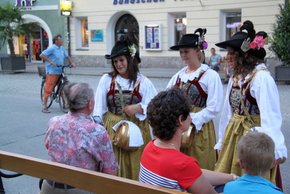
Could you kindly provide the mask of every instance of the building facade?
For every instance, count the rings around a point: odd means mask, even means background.
[[[81,65],[105,66],[111,63],[104,59],[104,55],[109,53],[116,40],[126,36],[131,38],[139,48],[142,60],[142,67],[148,67],[154,66],[163,67],[177,67],[182,66],[178,52],[169,50],[169,47],[177,43],[182,34],[187,33],[192,33],[198,28],[206,28],[208,33],[204,36],[209,46],[206,52],[206,56],[209,56],[209,51],[211,47],[215,47],[215,43],[226,39],[236,32],[243,21],[248,20],[253,21],[256,31],[263,30],[271,35],[275,21],[275,15],[279,13],[279,3],[283,3],[283,0],[209,0],[107,0],[73,0],[73,6],[72,17],[70,17],[71,29],[71,51],[74,58]],[[217,49],[218,52],[225,56],[225,51]]]
[[[16,6],[20,7],[23,13],[23,18],[27,21],[38,22],[39,26],[31,36],[16,37],[14,42],[16,49],[16,53],[25,57],[27,61],[36,62],[41,62],[39,55],[46,47],[52,44],[52,37],[57,34],[63,35],[64,41],[64,45],[70,52],[77,64],[81,66],[110,66],[110,61],[104,59],[104,55],[109,54],[115,42],[120,39],[128,37],[138,46],[142,61],[141,66],[146,67],[182,67],[178,52],[169,50],[169,46],[176,45],[182,35],[186,33],[193,33],[198,28],[206,28],[207,32],[204,39],[208,42],[208,48],[205,52],[207,58],[210,54],[210,47],[215,47],[215,43],[228,39],[232,34],[236,32],[243,21],[250,20],[254,23],[256,31],[264,30],[271,36],[276,18],[275,15],[279,13],[279,4],[285,1],[283,0],[169,0],[72,0],[73,6],[71,16],[61,16],[59,5],[61,0],[1,0],[0,5],[7,3],[12,3]],[[216,48],[218,53],[225,55],[226,51]],[[1,52],[7,52],[8,49],[2,49]]]
[[[47,48],[50,44],[51,46],[53,37],[57,34],[61,34],[64,38],[65,42],[64,46],[68,46],[67,40],[68,36],[67,29],[67,17],[61,16],[59,10],[59,0],[0,0],[0,6],[4,5],[8,3],[12,4],[20,8],[25,22],[36,22],[38,25],[38,27],[34,29],[32,33],[22,36],[18,37],[14,37],[14,41],[15,49],[16,54],[25,57],[26,61],[31,62],[42,62],[39,56],[43,50]],[[4,54],[9,52],[7,46],[1,49],[1,53]]]

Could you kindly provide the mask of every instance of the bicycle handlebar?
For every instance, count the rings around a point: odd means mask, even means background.
[[[68,65],[57,65],[57,67],[61,67],[63,69],[69,67],[67,68],[71,68],[74,67],[70,64]]]

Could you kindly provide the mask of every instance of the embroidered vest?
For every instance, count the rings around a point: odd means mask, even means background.
[[[230,94],[230,104],[234,113],[236,113],[240,115],[244,115],[245,114],[242,106],[241,105],[241,98],[242,98],[244,105],[246,109],[249,113],[251,115],[259,115],[260,113],[260,111],[257,102],[255,98],[251,96],[250,91],[250,86],[251,82],[255,76],[257,72],[262,70],[266,70],[268,69],[264,68],[260,70],[254,70],[250,78],[243,84],[241,90],[240,87],[232,87]]]
[[[200,76],[196,77],[192,80],[188,80],[186,83],[182,82],[181,83],[181,79],[178,75],[178,77],[176,81],[175,86],[181,88],[190,98],[192,106],[193,105],[197,107],[204,108],[206,105],[207,97],[208,97],[207,93],[203,90],[199,82],[200,78],[203,76],[206,71],[202,71],[199,75]]]
[[[114,114],[118,115],[122,115],[122,111],[120,95],[118,87],[116,88],[117,83],[116,82],[114,77],[112,77],[112,80],[110,85],[110,89],[108,93],[107,94],[107,104],[108,110]],[[142,101],[142,97],[140,93],[139,92],[140,86],[140,82],[136,84],[136,85],[133,89],[133,91],[129,90],[122,90],[123,97],[124,101],[124,106],[128,105],[137,104],[141,102]]]

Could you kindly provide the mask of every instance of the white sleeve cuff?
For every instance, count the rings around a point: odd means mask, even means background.
[[[221,150],[222,144],[222,140],[221,139],[219,140],[218,141],[214,147],[215,150]]]
[[[287,158],[288,154],[287,156],[287,149],[285,146],[284,148],[278,149],[275,150],[275,159],[286,158]]]
[[[191,112],[190,114],[192,121],[192,122],[195,126],[196,130],[196,132],[199,132],[200,131],[202,127],[202,123],[200,123],[198,119],[196,117],[196,113]]]
[[[143,115],[142,113],[135,113],[136,119],[137,117],[140,121],[144,121],[146,119],[147,115],[146,113],[147,109],[147,105],[145,105],[141,103],[139,103],[143,111]]]

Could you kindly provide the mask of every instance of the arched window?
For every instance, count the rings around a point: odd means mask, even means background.
[[[137,20],[132,15],[128,14],[125,14],[119,18],[116,24],[115,31],[115,41],[117,41],[126,38],[130,39],[135,45],[139,46],[139,26]]]

